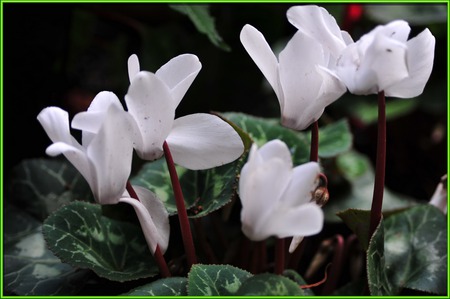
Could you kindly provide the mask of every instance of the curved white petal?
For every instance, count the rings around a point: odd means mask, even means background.
[[[292,168],[293,166],[291,153],[289,149],[286,144],[282,140],[275,139],[268,142],[262,146],[258,151],[258,153],[261,158],[263,162],[268,161],[275,158],[280,159],[286,164],[286,167]]]
[[[129,57],[128,62],[128,74],[130,83],[132,82],[134,78],[140,70],[140,67],[139,60],[136,54],[133,54]]]
[[[381,91],[390,86],[400,81],[408,76],[408,71],[406,63],[406,46],[405,44],[381,34],[377,34],[372,43],[368,48],[365,54],[364,59],[359,68],[360,75],[357,77],[364,81],[364,74],[366,71],[375,73],[378,91]],[[365,82],[361,82],[357,85],[364,86]]]
[[[310,202],[312,198],[312,193],[317,187],[319,181],[318,176],[320,173],[320,165],[316,162],[309,162],[298,166],[293,169],[293,173],[291,178],[289,184],[282,195],[280,201],[285,209],[293,208],[299,205]]]
[[[278,60],[261,32],[252,26],[247,24],[241,29],[240,38],[241,42],[248,53],[272,87],[280,103],[280,106],[283,107],[284,101],[283,93],[279,85],[278,72]]]
[[[408,41],[407,44],[406,60],[409,76],[401,81],[388,87],[385,91],[385,95],[388,96],[402,98],[412,98],[421,94],[430,76],[433,66],[435,46],[435,38],[429,30],[426,29],[417,36]]]
[[[407,22],[403,20],[395,20],[385,25],[379,26],[370,33],[375,34],[382,34],[389,38],[393,39],[402,43],[406,43],[411,29]]]
[[[239,191],[240,197],[243,207],[241,211],[241,218],[243,233],[252,240],[257,241],[265,238],[265,224],[277,208],[281,195],[285,189],[289,181],[292,171],[282,159],[274,158],[269,161],[264,163],[256,169],[245,174],[244,180],[239,182]],[[241,179],[243,174],[241,172]]]
[[[114,93],[107,91],[102,91],[95,96],[89,107],[87,111],[76,114],[73,119],[71,123],[72,128],[82,130],[82,144],[86,147],[91,141],[94,136],[99,130],[102,124],[105,117],[107,111],[111,105],[115,106],[119,109],[123,110],[123,107],[118,98]]]
[[[131,127],[126,120],[125,114],[126,112],[112,105],[108,110],[98,134],[96,134],[86,149],[87,155],[94,167],[95,172],[92,183],[96,182],[97,197],[97,201],[102,204],[113,204],[117,202],[125,190],[126,183],[130,175],[133,149],[132,136],[133,133]]]
[[[62,142],[75,147],[81,150],[81,145],[73,138],[70,132],[69,121],[69,117],[67,112],[62,109],[58,107],[46,107],[38,114],[37,118],[52,142]]]
[[[303,241],[304,237],[305,236],[294,236],[291,241],[289,248],[289,253],[291,253],[291,254],[295,251],[299,244]]]
[[[244,150],[244,146],[240,137],[234,129],[227,123],[214,115],[198,113],[185,116],[175,120],[172,130],[166,140],[168,144],[175,163],[192,170],[205,169],[222,165],[233,161],[240,157]]]
[[[324,217],[322,209],[316,203],[307,203],[297,207],[272,213],[272,217],[265,222],[264,230],[268,236],[276,236],[280,238],[283,238],[291,236],[310,236],[319,233],[323,227]]]
[[[153,255],[158,244],[161,251],[163,254],[167,250],[170,236],[170,226],[168,213],[161,201],[155,194],[148,190],[139,186],[132,185],[140,201],[127,197],[123,197],[118,201],[127,203],[133,206],[137,215],[147,242]]]
[[[317,98],[309,104],[294,122],[288,126],[296,130],[303,130],[307,128],[314,122],[318,120],[322,115],[326,107],[341,97],[345,93],[347,89],[344,83],[333,73],[329,70],[320,66],[316,67],[317,72],[322,76],[321,85],[318,94]]]
[[[182,54],[172,59],[160,68],[155,74],[159,79],[165,83],[170,90],[174,103],[175,107],[177,107],[185,94],[200,71],[202,66],[197,56],[192,54]]]
[[[45,152],[50,156],[56,156],[62,153],[81,174],[86,180],[89,184],[94,195],[98,194],[97,193],[95,178],[93,174],[92,166],[84,150],[62,142],[56,142],[48,147]]]
[[[305,5],[303,6],[295,6],[288,9],[287,13],[287,17],[290,23],[295,26],[295,27],[309,36],[315,39],[333,55],[336,56],[345,48],[346,44],[344,40],[340,29],[334,17],[325,9],[315,5]]]
[[[282,121],[283,125],[292,128],[296,127],[297,118],[302,115],[304,110],[317,98],[322,82],[322,76],[316,71],[316,65],[324,65],[325,61],[324,51],[318,42],[299,30],[290,40],[284,50],[280,53],[279,58],[280,62],[279,67],[280,81],[285,98],[284,106],[282,112]]]
[[[163,155],[162,148],[163,142],[168,136],[174,122],[175,110],[175,106],[168,87],[152,73],[141,71],[136,75],[131,84],[125,99],[129,112],[135,120],[139,128],[143,143],[140,147],[139,143],[136,144],[136,151],[141,158],[147,160],[154,160],[159,158]]]

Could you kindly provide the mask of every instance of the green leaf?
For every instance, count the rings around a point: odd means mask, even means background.
[[[301,275],[296,271],[291,269],[286,269],[288,270],[283,271],[283,276],[285,276],[293,281],[298,285],[301,286],[308,285]],[[303,292],[305,296],[314,296],[314,294],[312,290],[310,289],[302,289]]]
[[[93,197],[88,184],[78,171],[70,163],[63,159],[32,159],[23,161],[13,169],[10,187],[11,195],[15,203],[23,208],[27,212],[39,219],[43,220],[60,207],[74,200],[82,200],[93,201]]]
[[[382,221],[381,225],[374,235],[370,242],[367,254],[367,263],[369,286],[372,295],[380,296],[385,295],[397,295],[405,288],[445,295],[447,291],[447,221],[445,215],[439,210],[433,206],[426,204],[413,207],[402,212],[394,214]]]
[[[273,274],[266,273],[264,274],[259,274],[245,280],[236,295],[241,296],[301,296],[305,294],[298,284],[287,278],[282,276]]]
[[[125,295],[130,296],[187,296],[187,286],[188,282],[187,278],[183,277],[171,277],[167,278],[164,278],[142,286],[136,288],[125,294]]]
[[[361,245],[364,250],[367,250],[370,238],[369,234],[370,218],[370,210],[365,210],[350,209],[337,213],[337,214],[352,231],[356,234]]]
[[[349,125],[347,120],[343,119],[328,125],[324,126],[319,129],[319,156],[323,158],[329,158],[334,157],[349,150],[352,145],[352,136]],[[311,134],[308,134],[309,139]]]
[[[100,205],[81,202],[74,202],[65,206],[46,219],[43,226],[43,232],[49,248],[63,261],[75,267],[91,269],[100,276],[115,281],[125,281],[154,276],[159,272],[154,260],[150,252],[140,227],[126,222],[122,222],[102,216]]]
[[[177,210],[171,182],[170,176],[165,159],[163,158],[149,163],[145,163],[144,165],[137,175],[130,179],[130,182],[134,185],[138,185],[146,188],[155,193],[165,206],[170,215],[176,214]],[[197,194],[197,173],[193,171],[190,171],[180,166],[176,166],[178,176],[183,192],[185,199],[185,205],[187,209],[193,206],[196,199],[196,197],[186,195],[189,194]]]
[[[177,172],[183,192],[186,208],[190,210],[188,215],[192,218],[202,217],[220,208],[231,201],[236,192],[237,182],[237,177],[242,161],[237,159],[236,161],[212,169],[195,171],[182,168],[177,166]],[[159,160],[145,164],[143,168],[131,181],[134,184],[145,187],[157,194],[164,204],[170,215],[177,214],[176,202],[173,194],[170,176],[164,159]]]
[[[8,293],[21,296],[29,296],[74,295],[83,287],[87,277],[90,275],[89,271],[74,268],[67,264],[62,263],[47,247],[41,231],[42,224],[23,211],[7,203],[4,207],[4,258],[3,262],[4,268],[4,290]]]
[[[419,102],[414,100],[408,99],[394,99],[386,102],[386,118],[388,121],[399,117],[407,114],[413,111],[419,104]],[[359,101],[352,109],[352,114],[357,117],[366,124],[376,123],[378,118],[378,105],[376,101]]]
[[[272,119],[261,118],[241,113],[227,112],[229,113],[222,113],[221,115],[233,122],[243,130],[249,134],[252,139],[259,147],[271,140],[275,139],[279,139],[285,142],[289,148],[293,156],[293,160],[296,165],[309,162],[310,140],[304,133],[298,133],[284,127]]]
[[[227,51],[231,51],[230,47],[226,44],[218,33],[215,26],[214,18],[210,14],[208,5],[178,5],[168,5],[173,9],[183,14],[187,15],[196,27],[198,31],[208,36],[208,37],[213,44],[221,49]]]
[[[210,265],[195,264],[192,267],[188,275],[188,292],[189,296],[230,296],[235,294],[241,286],[243,281],[244,281],[253,275],[248,272],[232,266],[226,265]]]
[[[197,171],[197,175],[195,176],[198,188],[194,189],[190,189],[191,191],[195,190],[195,193],[190,193],[186,192],[185,196],[196,199],[196,203],[195,208],[190,210],[189,217],[192,218],[197,218],[205,216],[210,213],[215,211],[222,207],[226,204],[230,202],[236,193],[238,172],[240,169],[243,162],[241,159],[228,164],[207,170]]]
[[[365,156],[355,151],[351,150],[336,157],[336,165],[340,172],[347,180],[351,182],[364,175],[366,172],[371,170],[370,160]]]

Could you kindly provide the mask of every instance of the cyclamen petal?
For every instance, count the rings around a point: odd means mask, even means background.
[[[232,127],[218,117],[206,114],[193,114],[174,120],[175,114],[175,109],[201,69],[201,64],[196,56],[191,54],[182,54],[172,59],[160,68],[155,74],[144,71],[139,71],[139,63],[136,56],[129,57],[129,75],[132,81],[125,99],[129,111],[137,125],[134,136],[135,149],[140,157],[146,160],[155,160],[163,156],[163,143],[167,141],[175,163],[193,170],[210,168],[228,163],[237,159],[244,152],[244,146],[240,137]]]
[[[297,26],[299,30],[295,33],[277,59],[261,33],[250,25],[245,25],[240,33],[242,44],[268,81],[272,87],[280,103],[282,124],[287,127],[297,130],[305,129],[320,117],[326,106],[338,99],[346,90],[339,77],[334,74],[334,84],[323,84],[323,72],[319,71],[319,67],[329,69],[329,73],[334,73],[335,62],[339,56],[339,51],[344,48],[349,41],[348,34],[343,34],[337,25],[333,17],[323,9],[316,6],[301,6],[292,8],[288,12],[288,17],[293,24]]]
[[[395,84],[390,86],[385,89],[385,96],[403,98],[412,98],[421,95],[431,74],[433,66],[435,43],[435,38],[427,28],[418,35],[407,42],[406,62],[408,71],[409,72],[408,77]]]
[[[139,186],[132,186],[138,196],[139,200],[125,196],[118,201],[132,205],[138,217],[140,224],[149,247],[153,254],[155,251],[158,244],[162,253],[165,253],[168,247],[170,232],[169,215],[162,202],[155,194],[148,190]]]
[[[162,148],[163,143],[171,131],[173,125],[175,113],[175,106],[168,87],[154,74],[149,72],[141,71],[134,78],[125,97],[125,101],[129,112],[133,117],[138,126],[140,135],[136,137],[135,145],[137,153],[142,159],[149,160],[154,160],[161,157],[163,153]]]
[[[427,30],[411,40],[407,41],[410,30],[408,23],[400,20],[391,22],[385,25],[378,26],[370,32],[361,37],[358,41],[350,45],[342,52],[337,64],[337,74],[344,81],[350,92],[356,94],[365,95],[385,91],[385,95],[402,98],[408,98],[417,96],[421,94],[432,70],[434,55],[435,37]]]
[[[87,144],[80,145],[70,134],[67,113],[58,108],[52,107],[44,109],[38,116],[38,119],[46,130],[54,143],[47,148],[47,154],[54,156],[60,154],[64,154],[67,158],[80,172],[89,184],[97,202],[104,204],[110,204],[117,203],[125,189],[125,185],[131,171],[131,162],[133,146],[130,132],[132,128],[122,108],[115,105],[108,105],[110,107],[104,106],[105,110],[101,118],[101,124],[93,122],[82,124],[82,118],[77,119],[80,127],[89,127],[94,133],[88,132],[92,137]]]
[[[242,155],[244,148],[243,142],[235,130],[227,123],[218,117],[214,115],[198,113],[189,115],[176,119],[173,127],[167,139],[168,144],[175,163],[192,170],[206,169],[227,164],[237,159]]]
[[[192,54],[182,54],[172,59],[156,71],[155,75],[162,81],[165,83],[170,90],[173,101],[176,108],[179,104],[194,80],[200,71],[202,66],[197,56]]]
[[[244,166],[240,174],[239,189],[239,195],[242,203],[241,218],[243,232],[250,240],[259,241],[274,235],[281,238],[292,236],[307,236],[318,233],[323,227],[323,213],[321,209],[315,202],[311,202],[312,198],[312,192],[317,187],[318,181],[319,166],[315,161],[293,168],[291,159],[288,164],[283,157],[286,146],[281,140],[271,140],[259,149],[254,143],[248,161]],[[266,147],[271,149],[267,151]]]
[[[287,13],[287,17],[290,23],[296,27],[299,30],[316,40],[331,53],[336,55],[345,48],[346,44],[343,38],[344,32],[343,34],[334,18],[325,8],[314,5],[306,5],[304,6],[295,6],[288,9]]]

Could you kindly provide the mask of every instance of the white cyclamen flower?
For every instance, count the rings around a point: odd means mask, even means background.
[[[347,89],[330,67],[332,64],[334,48],[324,45],[320,35],[310,35],[306,31],[298,30],[280,53],[278,59],[275,55],[262,34],[252,26],[247,24],[243,28],[240,35],[240,39],[243,45],[272,87],[279,101],[282,118],[281,123],[287,127],[298,130],[303,130],[320,118],[326,106],[338,99]],[[319,24],[324,19],[315,19],[311,21],[313,25]],[[342,48],[346,43],[342,42]]]
[[[272,236],[283,238],[291,236],[307,236],[319,233],[322,229],[324,220],[323,211],[315,202],[311,202],[312,194],[318,185],[320,169],[318,163],[312,161],[294,168],[290,152],[285,143],[279,140],[273,140],[263,145],[260,149],[253,143],[247,163],[243,167],[240,175],[239,188],[239,195],[242,203],[241,218],[243,233],[250,239],[254,241],[260,241]],[[296,245],[289,248],[290,252],[294,252]]]
[[[384,91],[386,97],[411,98],[421,94],[430,76],[432,70],[434,57],[435,38],[427,28],[414,38],[407,40],[411,29],[408,23],[402,20],[397,20],[384,25],[378,26],[370,32],[361,37],[357,42],[348,45],[337,62],[337,74],[345,83],[351,93],[362,95],[372,94]]]
[[[160,158],[163,154],[163,142],[167,141],[175,163],[193,170],[212,168],[234,161],[244,152],[244,146],[242,140],[235,130],[227,123],[218,117],[213,115],[201,113],[189,115],[175,119],[175,110],[193,81],[201,69],[201,64],[196,56],[191,54],[183,54],[174,58],[164,65],[155,73],[140,70],[139,62],[136,54],[129,57],[128,64],[129,76],[131,84],[125,99],[129,113],[133,116],[138,128],[135,138],[135,149],[140,157],[147,160],[154,160]]]
[[[116,204],[120,202],[125,202],[132,205],[136,212],[149,247],[154,252],[158,244],[163,253],[167,249],[170,231],[167,211],[160,200],[150,191],[140,187],[134,186],[140,201],[131,198],[126,190],[126,184],[131,172],[131,164],[133,149],[132,137],[134,130],[134,126],[115,95],[109,92],[101,92],[94,99],[87,112],[76,114],[72,122],[72,127],[82,130],[82,145],[70,133],[68,112],[56,107],[49,107],[42,110],[37,118],[53,143],[47,148],[46,153],[51,156],[62,154],[73,164],[87,181],[97,202],[101,204]]]

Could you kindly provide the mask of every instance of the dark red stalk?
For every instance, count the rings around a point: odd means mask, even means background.
[[[171,277],[171,274],[163,255],[159,247],[159,245],[157,245],[154,253],[153,254],[159,268],[161,276],[164,278],[169,277]],[[139,201],[140,201],[134,189],[129,181],[127,181],[126,188],[131,197]]]
[[[192,265],[197,263],[197,259],[191,231],[190,225],[185,206],[184,198],[176,170],[170,150],[166,140],[163,145],[163,149],[170,176],[176,203],[181,232],[185,250],[187,255],[188,267],[190,269]]]
[[[284,238],[277,238],[275,246],[275,268],[274,273],[280,275],[282,274],[285,268],[285,243],[286,243]]]
[[[311,138],[310,157],[310,161],[318,162],[318,156],[319,138],[319,134],[318,121],[315,121],[311,126]]]
[[[385,98],[384,91],[378,92],[378,133],[376,161],[375,179],[373,197],[371,209],[369,235],[372,236],[381,219],[382,215],[382,209],[384,186],[385,178],[386,156],[386,123],[385,102]]]
[[[334,246],[332,263],[329,277],[325,283],[322,291],[322,295],[326,296],[331,294],[335,289],[339,280],[344,256],[344,238],[340,235],[336,235],[334,238]]]

